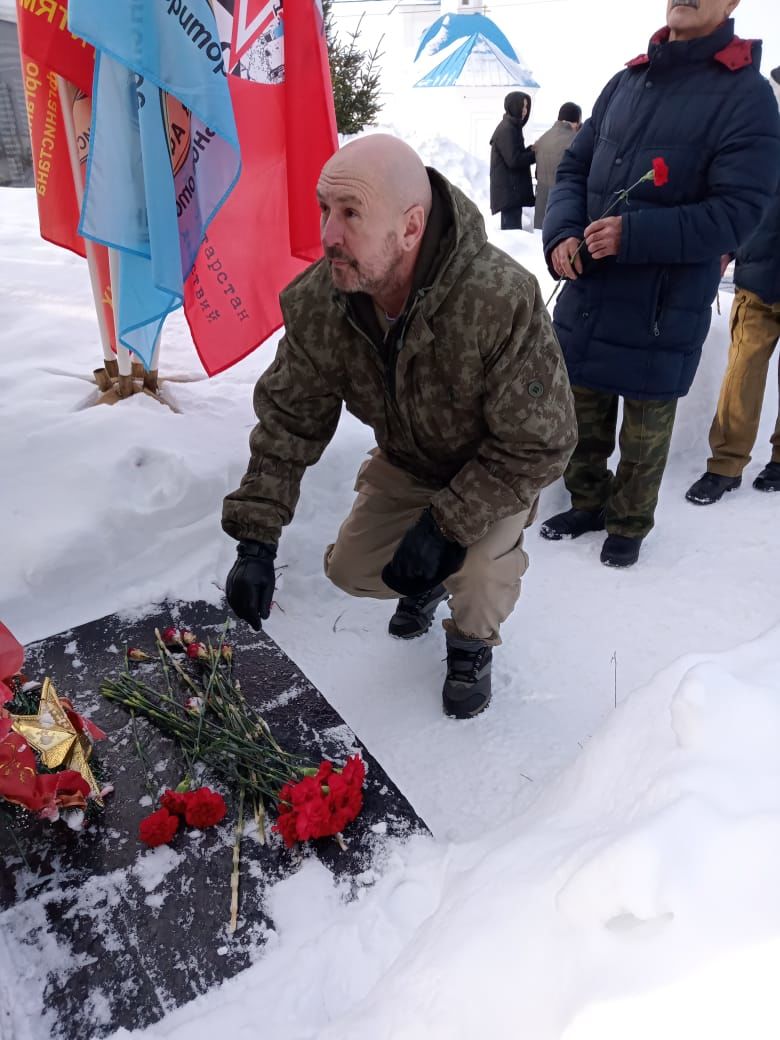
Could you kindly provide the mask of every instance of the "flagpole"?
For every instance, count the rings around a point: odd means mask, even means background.
[[[61,76],[57,75],[58,91],[78,207],[81,213],[84,191],[73,114],[73,104],[76,88]],[[105,365],[115,361],[103,306],[102,289],[100,283],[95,243],[88,239],[84,239],[91,286]],[[108,384],[100,388],[109,389]]]
[[[119,324],[120,290],[119,267],[120,257],[118,251],[113,248],[109,248],[109,265],[112,288],[117,349],[118,379],[118,395],[122,398],[131,396],[133,392],[132,369],[132,356],[130,350],[121,344],[119,338]]]

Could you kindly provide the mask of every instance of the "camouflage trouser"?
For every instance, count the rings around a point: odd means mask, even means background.
[[[630,537],[643,537],[652,529],[660,485],[667,459],[678,400],[663,401],[623,399],[623,419],[619,437],[620,459],[615,475],[608,469],[607,462],[614,451],[619,395],[573,386],[578,427],[578,444],[563,477],[574,508],[595,511],[605,507],[607,532]]]

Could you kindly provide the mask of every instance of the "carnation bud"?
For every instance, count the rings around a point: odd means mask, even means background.
[[[178,645],[181,641],[181,635],[179,630],[171,625],[163,630],[162,635],[162,640],[165,645]]]
[[[228,662],[232,661],[233,651],[231,644],[222,644],[221,649],[221,654],[223,659]]]
[[[180,636],[181,640],[184,644],[188,646],[193,643],[197,642],[197,637],[194,632],[188,629],[181,629]]]
[[[150,657],[145,652],[138,648],[134,647],[130,647],[127,652],[128,659],[135,662],[141,662],[150,660]]]

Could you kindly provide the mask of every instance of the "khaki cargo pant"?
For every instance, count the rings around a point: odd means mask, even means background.
[[[570,493],[573,508],[592,511],[605,509],[607,533],[642,539],[652,529],[660,486],[668,455],[678,400],[662,401],[623,398],[623,419],[619,437],[620,459],[614,476],[608,468],[608,460],[614,450],[619,399],[619,395],[573,386],[578,429],[578,442],[564,475],[565,486]]]
[[[710,430],[709,439],[712,455],[707,464],[708,471],[727,477],[738,477],[749,462],[758,431],[770,359],[780,336],[780,303],[767,305],[754,293],[740,289],[736,291],[731,313],[731,339],[727,364],[715,417]],[[771,440],[772,447],[771,462],[780,463],[780,413]]]
[[[399,594],[382,583],[381,571],[389,561],[406,530],[413,525],[439,489],[423,482],[391,463],[375,448],[358,472],[355,488],[357,495],[351,511],[341,526],[335,543],[328,546],[324,562],[326,576],[349,595],[382,599],[397,599]],[[511,613],[520,593],[521,579],[527,568],[528,558],[522,547],[524,529],[534,520],[535,507],[530,511],[494,523],[482,539],[469,547],[463,566],[443,583],[450,594],[449,605],[452,617],[444,622],[444,628],[468,637],[481,639],[493,645],[500,645],[499,626]]]

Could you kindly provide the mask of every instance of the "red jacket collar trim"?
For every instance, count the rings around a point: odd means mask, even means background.
[[[735,36],[727,46],[714,55],[715,60],[721,63],[731,71],[737,71],[753,63],[752,51],[754,46],[758,41],[740,38]]]
[[[725,48],[715,54],[714,59],[722,64],[731,71],[737,71],[753,63],[753,47],[759,41],[739,38],[735,36]],[[670,34],[669,27],[662,27],[651,39],[651,44],[661,44],[667,42]],[[626,67],[635,67],[648,64],[650,60],[649,55],[645,53],[638,56],[626,63]]]

